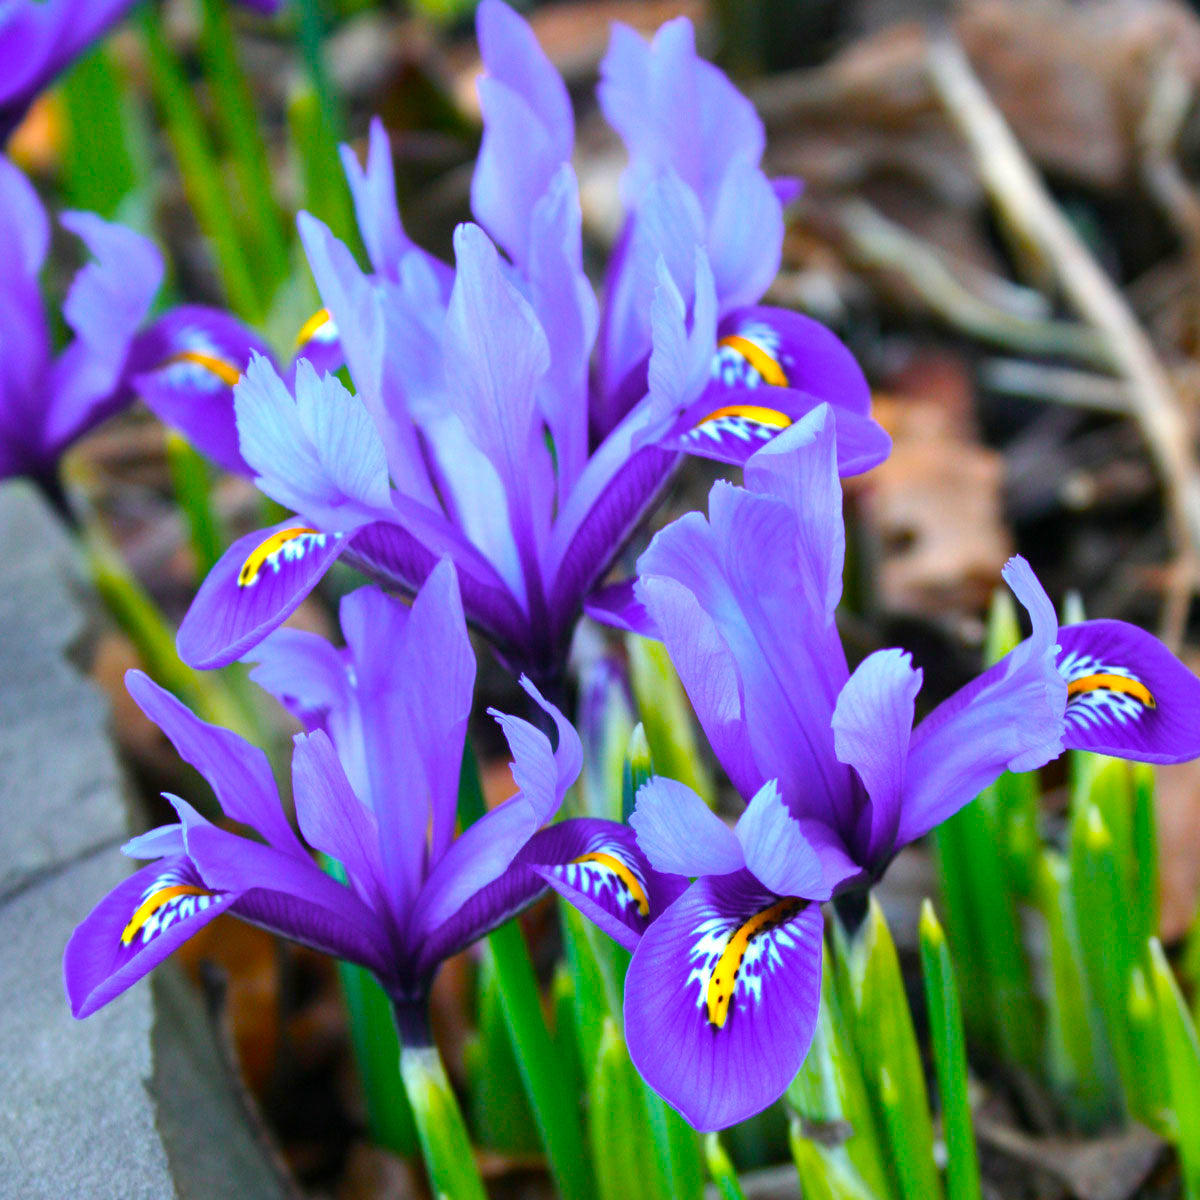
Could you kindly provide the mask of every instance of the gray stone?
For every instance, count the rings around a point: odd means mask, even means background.
[[[204,1012],[179,974],[141,983],[83,1022],[73,1020],[63,991],[61,961],[68,936],[101,897],[132,868],[116,847],[128,832],[122,775],[106,731],[109,713],[99,693],[70,665],[67,656],[85,626],[70,544],[53,514],[25,484],[0,486],[0,788],[0,1200],[172,1200],[218,1200],[248,1197],[276,1200],[290,1194],[282,1172],[248,1120],[241,1092],[226,1070]]]
[[[152,997],[149,987],[137,987],[82,1023],[72,1019],[61,983],[61,956],[68,935],[98,899],[127,873],[127,865],[114,850],[104,849],[29,886],[0,909],[0,1061],[5,1065],[0,1097],[0,1195],[6,1200],[63,1200],[67,1197],[161,1200],[176,1195],[156,1126],[154,1105],[146,1087],[153,1068],[151,1049]]]
[[[16,481],[0,486],[0,560],[4,565],[0,593],[0,753],[0,898],[20,889],[31,880],[123,835],[128,821],[120,790],[120,772],[107,731],[107,707],[96,689],[71,666],[66,657],[84,627],[83,611],[71,593],[80,587],[72,549],[59,521],[26,482]]]

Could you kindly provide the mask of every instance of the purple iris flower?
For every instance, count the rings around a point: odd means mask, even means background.
[[[557,743],[523,719],[495,713],[510,744],[518,793],[456,836],[456,800],[475,671],[453,565],[444,561],[434,569],[411,608],[371,587],[352,594],[342,603],[344,650],[311,635],[283,629],[259,649],[258,681],[283,698],[311,732],[298,735],[291,766],[299,838],[287,822],[266,757],[233,733],[205,723],[138,671],[126,681],[135,700],[210,783],[226,816],[258,837],[242,836],[213,825],[178,797],[170,797],[180,822],[137,837],[123,848],[131,857],[155,860],[112,890],[75,931],[63,956],[66,991],[75,1016],[85,1017],[118,995],[224,910],[294,940],[369,968],[392,998],[400,1031],[409,1045],[428,1041],[426,997],[439,963],[505,921],[548,887],[557,890],[628,947],[685,884],[650,869],[627,827],[584,817],[546,827],[581,768],[580,739],[561,713],[526,682],[526,689],[556,728]],[[321,870],[313,850],[341,864],[345,884]]]
[[[22,119],[33,100],[64,70],[121,20],[133,6],[135,0],[0,0],[0,146],[5,142]],[[283,0],[242,0],[243,5],[265,14],[276,12]]]
[[[241,451],[262,489],[299,518],[237,541],[206,580],[180,630],[179,652],[192,665],[211,668],[233,661],[284,620],[339,555],[384,587],[412,592],[441,555],[456,561],[468,620],[489,639],[506,665],[548,684],[561,674],[567,646],[582,605],[664,487],[684,451],[737,464],[823,400],[836,405],[841,473],[863,471],[885,457],[890,442],[869,414],[869,387],[850,353],[829,331],[799,314],[756,311],[726,335],[719,279],[697,229],[674,225],[674,191],[660,187],[638,202],[638,252],[625,255],[626,269],[644,276],[647,329],[637,401],[598,446],[589,444],[591,355],[599,326],[598,305],[583,269],[578,187],[569,161],[574,133],[569,96],[526,23],[498,0],[485,0],[478,10],[479,39],[487,74],[479,84],[486,129],[471,192],[478,223],[456,231],[454,271],[411,243],[397,214],[390,152],[382,126],[373,125],[366,169],[347,152],[346,167],[372,269],[368,275],[320,222],[302,214],[299,228],[325,307],[304,335],[320,364],[299,368],[290,389],[267,363],[254,364],[236,396]],[[319,373],[341,354],[358,397]],[[721,278],[734,270],[722,246]],[[705,63],[701,78],[723,77]]]
[[[749,460],[743,489],[719,482],[710,493],[708,517],[689,513],[658,534],[638,562],[638,627],[664,641],[718,758],[748,806],[731,831],[684,785],[658,777],[641,788],[631,822],[651,866],[695,880],[641,939],[626,977],[625,1019],[629,1053],[648,1082],[700,1129],[718,1129],[755,1113],[779,1097],[802,1063],[816,1022],[821,964],[821,901],[870,886],[899,849],[953,814],[1006,770],[1034,770],[1069,747],[1159,763],[1200,756],[1200,682],[1151,635],[1119,621],[1091,621],[1059,629],[1051,602],[1023,559],[1013,558],[1003,575],[1032,618],[1032,636],[912,727],[921,675],[903,651],[876,651],[850,673],[833,616],[841,592],[844,540],[831,414],[822,408],[802,420]]]
[[[239,461],[230,385],[260,341],[225,313],[196,306],[180,307],[146,326],[146,318],[164,272],[160,255],[149,239],[89,213],[64,213],[60,223],[81,239],[96,260],[77,274],[63,306],[63,317],[75,337],[58,355],[52,355],[48,319],[38,281],[48,250],[51,226],[31,183],[10,161],[0,156],[0,319],[7,333],[0,350],[0,476],[31,475],[53,489],[57,462],[68,445],[141,393],[163,419],[185,431],[199,447],[227,466]]]

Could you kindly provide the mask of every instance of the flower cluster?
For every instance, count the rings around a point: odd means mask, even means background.
[[[260,750],[199,720],[140,673],[127,681],[133,697],[211,784],[235,834],[171,797],[180,821],[132,840],[125,852],[151,862],[100,902],[66,947],[66,985],[76,1016],[101,1007],[223,910],[368,968],[389,994],[406,1044],[427,1041],[426,997],[437,965],[552,888],[633,953],[625,983],[624,1026],[631,1057],[648,1083],[700,1130],[718,1129],[758,1112],[782,1093],[802,1063],[817,1020],[825,901],[871,887],[899,849],[950,816],[1005,770],[1033,770],[1072,747],[1156,763],[1200,756],[1200,682],[1151,636],[1118,621],[1091,621],[1063,628],[1027,563],[1014,558],[1003,573],[1033,624],[1028,639],[913,726],[922,675],[901,650],[877,651],[850,671],[835,622],[845,553],[839,476],[867,470],[888,452],[887,437],[870,416],[867,382],[844,345],[814,321],[758,303],[779,265],[784,203],[797,188],[762,174],[763,126],[725,77],[695,55],[690,23],[670,21],[650,43],[619,27],[601,69],[600,105],[630,151],[622,188],[627,210],[599,303],[585,274],[569,95],[525,23],[497,0],[478,10],[484,137],[471,188],[474,223],[456,230],[452,267],[408,239],[397,212],[388,140],[376,123],[365,167],[345,156],[370,272],[318,220],[302,215],[299,228],[325,308],[304,330],[301,359],[287,374],[245,339],[180,351],[177,322],[158,325],[154,353],[92,334],[83,299],[105,280],[105,228],[73,221],[101,261],[67,304],[81,346],[105,349],[104,397],[153,361],[162,390],[183,367],[239,382],[210,428],[224,430],[226,459],[297,517],[234,543],[203,585],[179,633],[180,654],[197,667],[252,659],[255,679],[301,721],[291,764],[297,836]],[[744,811],[732,828],[681,782],[654,776],[640,788],[630,824],[555,817],[582,764],[580,737],[557,705],[569,641],[584,608],[597,618],[663,641]],[[468,622],[521,678],[541,725],[495,713],[509,743],[517,795],[462,829],[455,808],[475,671]],[[743,484],[716,483],[705,515],[690,512],[658,533],[637,562],[636,580],[600,587],[617,556],[687,453],[742,467]],[[280,626],[339,556],[372,580],[341,603],[342,646]],[[125,332],[140,323],[152,286],[117,313],[111,301],[102,312]],[[9,246],[30,278],[43,244],[27,235]],[[330,371],[344,363],[354,391]]]

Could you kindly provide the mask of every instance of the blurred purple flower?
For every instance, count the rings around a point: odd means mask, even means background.
[[[746,466],[744,489],[720,482],[710,492],[708,517],[689,513],[659,533],[639,560],[631,624],[664,641],[717,757],[748,806],[734,836],[685,786],[654,778],[640,790],[632,823],[651,866],[697,879],[641,940],[626,978],[626,1033],[631,1055],[648,1082],[702,1130],[723,1127],[762,1109],[780,1095],[804,1059],[816,1018],[821,964],[820,899],[871,885],[900,848],[952,815],[1006,770],[1032,770],[1072,747],[1154,762],[1174,762],[1200,756],[1200,682],[1153,637],[1119,621],[1095,621],[1058,629],[1053,606],[1023,558],[1012,559],[1003,575],[1032,618],[1032,636],[912,727],[921,674],[900,650],[876,651],[850,674],[833,615],[841,593],[844,539],[831,412],[823,407],[804,418],[758,453]]]
[[[402,1036],[413,1045],[429,1040],[425,1000],[439,964],[516,913],[549,886],[561,892],[621,943],[631,947],[650,920],[677,895],[683,883],[650,870],[626,827],[588,818],[545,827],[580,770],[580,740],[568,721],[526,681],[526,690],[557,728],[557,745],[525,720],[494,712],[511,747],[517,794],[455,836],[457,794],[475,672],[453,566],[444,561],[433,570],[411,609],[371,587],[352,594],[342,603],[343,651],[313,635],[282,629],[260,647],[255,679],[282,699],[311,732],[297,736],[292,763],[293,794],[302,843],[287,822],[265,754],[230,732],[204,723],[139,671],[126,680],[134,699],[210,783],[226,815],[263,839],[253,840],[213,825],[178,797],[169,797],[181,821],[138,837],[123,848],[131,857],[155,859],[103,898],[70,938],[64,957],[65,989],[76,1017],[86,1017],[122,992],[222,911],[372,970],[391,997]],[[346,883],[331,877],[313,859],[316,850],[340,864]]]
[[[192,306],[174,310],[143,328],[163,273],[161,256],[152,243],[141,235],[89,213],[64,213],[60,223],[81,239],[96,260],[77,273],[63,306],[64,320],[75,337],[58,355],[52,355],[49,320],[39,289],[39,276],[47,254],[50,234],[49,221],[31,184],[9,160],[0,157],[0,317],[7,334],[0,346],[0,478],[27,474],[53,488],[58,458],[71,443],[141,393],[162,418],[182,429],[202,449],[227,465],[240,464],[231,387],[251,353],[263,344],[221,311]]]
[[[22,119],[36,96],[53,82],[56,77],[120,21],[134,5],[134,0],[0,0],[0,146],[5,142]],[[276,13],[283,0],[239,0],[244,6],[265,14]]]

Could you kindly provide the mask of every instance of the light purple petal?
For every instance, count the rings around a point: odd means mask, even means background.
[[[633,1062],[647,1083],[701,1132],[724,1128],[758,1113],[780,1097],[802,1064],[815,1028],[819,997],[823,925],[820,906],[800,899],[786,901],[760,887],[747,872],[698,880],[648,928],[638,945],[626,976],[624,1009],[626,1039]],[[736,945],[728,961],[721,958],[741,930],[746,944],[740,959]],[[774,917],[753,937],[746,936],[764,913]],[[721,978],[712,990],[713,1010],[709,1005],[710,981],[718,970]],[[722,1024],[710,1023],[710,1011],[719,1018],[726,1003]]]
[[[378,273],[393,275],[403,254],[412,249],[412,243],[403,229],[396,200],[394,166],[387,132],[379,117],[373,117],[370,126],[368,155],[365,171],[360,165],[352,147],[340,146],[340,156],[353,199],[358,226],[372,264]]]
[[[907,758],[915,710],[915,699],[924,676],[912,667],[909,654],[891,648],[875,652],[858,665],[841,692],[832,719],[838,759],[854,768],[867,794],[862,817],[866,827],[848,831],[862,852],[864,863],[875,863],[879,855],[890,856],[894,849],[904,791]]]
[[[304,853],[282,810],[273,774],[265,753],[231,731],[200,720],[180,701],[139,670],[129,670],[125,677],[127,690],[141,709],[167,736],[181,757],[198,771],[211,786],[225,815],[254,829],[280,850],[300,854]]]
[[[325,728],[331,711],[348,706],[350,684],[341,654],[323,637],[301,630],[282,628],[272,633],[245,655],[245,660],[256,664],[249,677],[277,700],[309,730]]]
[[[897,836],[897,848],[917,838],[953,814],[1006,770],[1029,771],[1057,756],[1063,750],[1066,684],[1055,665],[1058,628],[1053,606],[1024,558],[1015,557],[1006,565],[1003,576],[1032,618],[1033,634],[986,672],[938,706],[914,731],[909,752],[906,789]]]
[[[1172,763],[1200,757],[1200,681],[1156,638],[1133,625],[1115,620],[1093,620],[1059,629],[1058,671],[1068,683],[1064,746],[1147,762]]]
[[[63,960],[64,985],[73,1015],[82,1020],[128,989],[197,932],[234,903],[238,893],[217,894],[205,885],[186,856],[176,856],[146,865],[107,894],[73,932],[65,948]]]
[[[184,663],[206,670],[230,664],[279,626],[296,609],[348,545],[341,533],[322,533],[293,520],[246,535],[233,543],[206,577],[181,624],[177,636],[177,649]]]
[[[711,212],[706,243],[723,312],[758,301],[778,273],[784,233],[782,206],[771,184],[756,164],[741,161],[733,163],[720,182]]]
[[[637,844],[651,864],[659,871],[690,877],[727,874],[746,866],[742,845],[734,831],[721,820],[692,789],[677,781],[663,776],[653,776],[638,790],[635,809],[629,820],[637,838]]]
[[[800,825],[783,801],[776,781],[770,780],[756,793],[739,819],[734,833],[743,850],[746,868],[766,888],[780,895],[791,895],[820,900],[827,899],[831,891],[825,880],[820,854],[804,837]]]

